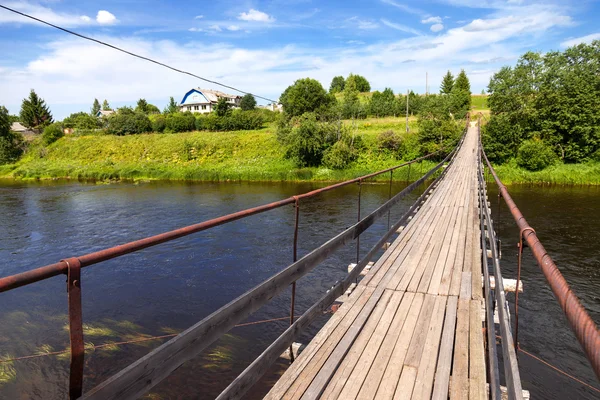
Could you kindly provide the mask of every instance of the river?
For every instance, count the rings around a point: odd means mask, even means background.
[[[90,389],[166,340],[138,341],[145,338],[178,333],[291,263],[294,214],[292,205],[274,210],[84,269],[82,273],[83,316],[88,347],[125,341],[137,341],[131,344],[109,345],[86,353],[84,390]],[[74,256],[98,250],[314,189],[319,184],[295,184],[235,183],[213,184],[159,182],[103,184],[67,182],[18,183],[0,182],[0,276],[5,276]],[[600,323],[600,252],[596,246],[600,241],[600,190],[596,188],[512,187],[511,193],[595,321]],[[0,294],[0,358],[11,358],[64,350],[68,345],[66,287],[62,276]],[[152,390],[153,398],[213,398],[287,327],[288,321],[277,321],[236,328],[198,357],[185,364]],[[597,386],[596,379],[533,259],[526,255],[523,272],[525,291],[520,298],[520,339],[523,348]],[[62,399],[67,395],[68,357],[63,354],[38,357],[0,365],[0,398]],[[299,253],[300,257],[356,221],[357,186],[351,185],[302,202],[300,214]],[[534,398],[595,398],[592,391],[560,375],[526,356],[520,356],[523,387],[531,391]],[[298,283],[296,312],[300,314],[346,273],[347,264],[354,261],[356,248],[352,244],[334,254]],[[515,277],[517,231],[505,206],[500,212],[497,229],[503,242],[503,270],[505,277]],[[289,314],[290,292],[286,291],[248,319],[254,321],[284,317]],[[384,184],[363,185],[361,210],[363,217],[388,198],[388,186]],[[287,362],[281,359],[247,397],[260,398],[284,370]],[[361,238],[362,255],[387,228],[387,218],[383,218]],[[329,316],[323,316],[307,331],[301,341],[307,343]],[[403,213],[416,196],[410,196],[392,214],[392,220]],[[489,188],[495,215],[495,191]],[[394,193],[404,185],[394,184]]]

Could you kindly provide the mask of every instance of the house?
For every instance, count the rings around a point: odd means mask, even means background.
[[[11,131],[23,134],[26,133],[33,133],[33,131],[29,129],[24,126],[19,122],[13,122],[10,129]]]
[[[99,110],[96,114],[95,116],[98,118],[107,117],[115,113],[115,111],[111,110]]]
[[[260,108],[267,109],[271,111],[275,111],[282,112],[283,110],[283,108],[281,104],[279,103],[270,103],[266,105],[258,106],[258,108]]]
[[[187,92],[184,96],[179,106],[181,112],[188,111],[195,113],[209,113],[213,111],[215,106],[220,98],[225,98],[232,108],[239,108],[241,100],[241,96],[229,94],[214,90],[195,88]]]

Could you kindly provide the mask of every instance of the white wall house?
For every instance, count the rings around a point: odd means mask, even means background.
[[[179,106],[181,112],[189,111],[193,113],[208,113],[212,112],[220,97],[221,98],[226,98],[232,108],[239,108],[241,96],[223,93],[223,92],[213,90],[196,88],[197,89],[192,89],[185,94]]]

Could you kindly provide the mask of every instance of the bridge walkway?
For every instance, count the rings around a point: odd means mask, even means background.
[[[343,304],[267,394],[266,399],[404,399],[482,399],[487,398],[483,324],[482,276],[478,200],[477,159],[477,127],[471,126],[468,130],[463,144],[442,180],[393,243]]]

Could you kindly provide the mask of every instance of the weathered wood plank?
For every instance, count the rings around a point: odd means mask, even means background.
[[[432,398],[436,400],[447,400],[449,395],[449,381],[451,369],[457,312],[458,300],[457,296],[449,296],[447,301],[446,312],[442,337],[440,346],[433,393]]]
[[[487,398],[486,381],[486,369],[483,342],[483,338],[481,314],[481,307],[482,305],[480,300],[470,300],[470,307],[469,348],[469,400],[483,400]]]
[[[469,362],[469,307],[470,301],[459,299],[458,301],[457,322],[455,338],[454,354],[454,358],[452,370],[452,381],[450,389],[450,399],[464,399],[468,398],[469,392],[468,370]]]

